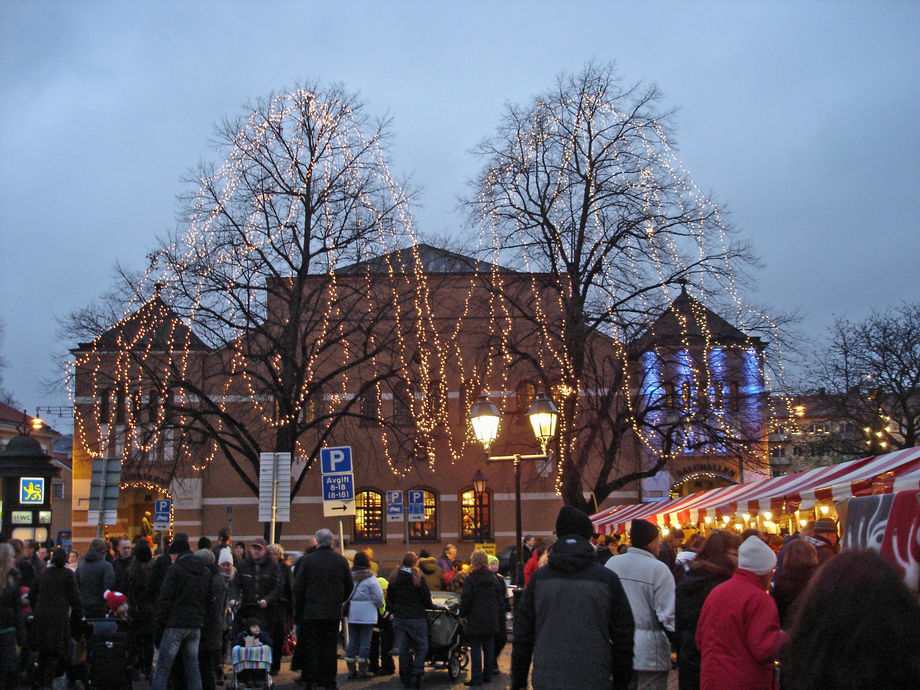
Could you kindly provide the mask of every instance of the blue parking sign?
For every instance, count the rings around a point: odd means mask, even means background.
[[[407,517],[410,522],[425,522],[424,499],[424,491],[420,490],[408,490],[408,506]]]
[[[351,449],[350,446],[321,448],[321,473],[324,474],[348,473],[352,472],[352,466]]]
[[[354,491],[353,474],[348,474],[336,474],[324,475],[322,479],[323,489],[323,501],[354,501]]]

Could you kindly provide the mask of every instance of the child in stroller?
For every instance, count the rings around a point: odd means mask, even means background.
[[[270,673],[272,658],[272,642],[270,636],[265,632],[261,630],[261,624],[258,618],[251,618],[244,621],[243,629],[233,639],[231,643],[231,657],[233,669],[234,688],[245,687],[271,687],[272,683]]]

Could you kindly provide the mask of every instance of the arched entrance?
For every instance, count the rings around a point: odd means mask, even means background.
[[[670,492],[671,498],[678,498],[690,495],[699,492],[736,484],[734,480],[726,476],[710,473],[694,473],[681,478],[671,487]]]

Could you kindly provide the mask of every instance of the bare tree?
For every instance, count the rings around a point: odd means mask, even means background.
[[[850,423],[857,432],[835,437],[836,452],[853,454],[877,453],[916,446],[920,441],[920,303],[905,303],[873,314],[862,321],[836,320],[829,342],[818,354],[819,390],[816,395],[822,409],[832,418]]]
[[[1,402],[12,407],[18,407],[19,405],[12,392],[5,388],[3,384],[3,371],[9,365],[5,358],[0,353],[0,402]],[[2,321],[0,321],[0,346],[3,343],[5,327]]]
[[[389,122],[370,118],[358,97],[337,86],[308,85],[255,102],[240,118],[220,124],[213,140],[222,162],[201,165],[189,180],[180,229],[162,240],[150,257],[150,267],[141,278],[123,270],[111,304],[129,304],[112,337],[113,310],[104,304],[71,315],[68,332],[88,333],[96,339],[77,350],[77,365],[94,381],[84,393],[95,397],[108,386],[120,398],[114,406],[95,410],[100,425],[119,416],[131,430],[138,467],[150,462],[151,439],[168,431],[175,447],[175,462],[200,466],[220,454],[254,494],[258,491],[259,456],[263,452],[286,452],[308,459],[292,489],[295,496],[322,447],[346,419],[364,419],[368,428],[384,428],[398,445],[412,444],[412,430],[390,424],[380,412],[379,399],[414,357],[408,352],[413,294],[425,284],[413,280],[414,266],[389,266],[389,274],[358,269],[367,258],[383,255],[412,240],[408,193],[390,176],[385,155]],[[107,367],[93,364],[103,357],[110,357]]]
[[[534,273],[534,291],[520,296],[500,294],[504,305],[524,325],[512,335],[496,335],[494,353],[513,358],[555,395],[560,407],[560,429],[556,444],[559,488],[566,503],[588,509],[583,492],[592,492],[598,503],[629,482],[656,474],[675,455],[718,446],[723,453],[745,457],[763,438],[763,391],[749,390],[751,419],[728,418],[707,404],[717,380],[704,355],[698,363],[686,362],[690,375],[667,374],[686,354],[688,338],[703,351],[719,342],[699,299],[722,298],[738,324],[746,311],[735,296],[738,281],[755,262],[746,245],[735,241],[719,207],[696,187],[675,157],[669,134],[671,113],[659,109],[660,94],[655,86],[623,84],[612,66],[589,65],[577,74],[562,74],[553,88],[523,105],[508,105],[496,133],[481,143],[475,152],[485,163],[468,204],[498,262]],[[665,314],[680,285],[689,302],[675,327],[649,341],[655,319]],[[759,351],[760,341],[736,330],[731,347]],[[649,382],[650,370],[638,364],[643,352],[658,353],[655,381]],[[654,456],[650,464],[636,465],[637,447]],[[677,401],[665,393],[677,383]],[[687,395],[680,396],[683,381],[689,381]]]

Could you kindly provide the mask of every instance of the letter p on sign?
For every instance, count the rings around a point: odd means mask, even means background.
[[[321,449],[321,459],[322,473],[327,474],[352,472],[351,447],[341,447],[325,448]]]

